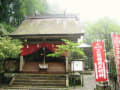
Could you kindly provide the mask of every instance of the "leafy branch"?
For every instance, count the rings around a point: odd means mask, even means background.
[[[62,40],[64,44],[55,46],[57,47],[57,48],[55,52],[53,53],[48,54],[47,56],[50,57],[60,57],[62,55],[67,55],[68,53],[68,57],[71,58],[77,57],[80,58],[84,58],[85,57],[85,53],[83,52],[82,48],[79,48],[79,46],[82,42],[79,43],[73,42],[69,40],[65,39],[60,39]]]

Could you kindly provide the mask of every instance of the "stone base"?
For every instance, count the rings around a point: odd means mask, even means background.
[[[96,89],[93,90],[111,90],[111,87],[107,84],[109,83],[104,82],[106,83],[99,83],[96,85]]]
[[[111,90],[111,87],[109,86],[107,87],[97,87],[93,90]]]

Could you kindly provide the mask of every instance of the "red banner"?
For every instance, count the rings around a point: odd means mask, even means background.
[[[120,35],[117,35],[113,34],[112,37],[113,45],[115,57],[115,60],[117,72],[118,82],[120,86]]]
[[[103,81],[107,81],[108,79],[107,75],[107,71],[105,59],[104,45],[104,42],[103,41],[99,41],[97,42],[93,42],[93,46],[92,44],[93,50],[93,54],[94,66],[95,74],[95,78],[97,82]]]

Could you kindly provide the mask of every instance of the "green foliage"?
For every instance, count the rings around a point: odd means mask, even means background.
[[[14,31],[16,28],[10,25],[5,23],[6,22],[2,22],[1,24],[0,22],[0,35],[5,36],[3,35],[8,35],[9,33]]]
[[[84,26],[84,28],[86,32],[86,39],[89,44],[90,44],[94,41],[101,40],[105,40],[106,50],[109,51],[112,47],[111,36],[111,32],[120,32],[120,25],[116,22],[118,21],[115,21],[109,18],[103,18],[93,23],[89,23]]]
[[[22,42],[16,39],[13,39],[9,37],[0,37],[0,60],[4,60],[10,58],[17,58],[19,55],[21,51],[22,46]]]
[[[22,21],[25,15],[34,15],[34,14],[37,9],[38,13],[39,14],[43,13],[47,11],[47,1],[45,0],[0,0],[0,22],[5,22],[9,24],[11,24],[15,26],[19,25]]]
[[[109,59],[111,64],[112,64],[110,68],[111,70],[109,71],[111,71],[110,75],[111,79],[115,80],[116,82],[117,78],[116,65],[114,59],[114,52],[112,48],[108,53],[107,51],[107,55],[108,61]]]
[[[116,80],[117,76],[115,63],[114,58],[113,48],[112,43],[111,36],[111,32],[120,33],[120,26],[117,21],[115,21],[109,18],[103,18],[101,19],[96,22],[90,24],[86,24],[84,27],[84,28],[86,31],[86,41],[91,44],[93,41],[101,40],[105,40],[105,46],[107,54],[107,59],[110,60],[111,64],[111,71],[110,75],[112,78],[112,79]]]
[[[3,25],[3,24],[0,23],[0,35],[8,34],[7,33],[7,32]]]
[[[61,40],[65,43],[61,45],[57,45],[56,48],[57,46],[56,52],[49,54],[46,56],[54,57],[58,57],[62,55],[66,55],[66,52],[69,52],[69,55],[68,53],[69,57],[73,57],[72,58],[76,56],[81,56],[81,58],[85,57],[85,55],[82,49],[78,47],[80,44],[81,43],[76,43],[69,40],[63,39]],[[74,54],[74,55],[73,56],[73,54]]]
[[[0,73],[4,73],[5,69],[4,71],[4,60],[9,59],[19,58],[18,57],[21,51],[22,46],[22,42],[20,40],[9,38],[11,37],[7,37],[8,33],[9,33],[15,30],[15,28],[10,25],[5,23],[6,22],[2,22],[1,24],[0,22]]]
[[[39,14],[45,11],[46,9],[46,5],[45,0],[20,0],[21,4],[22,2],[21,6],[21,10],[24,10],[24,14],[27,15],[33,15],[35,12],[36,9],[38,13]]]
[[[6,32],[10,33],[16,30],[16,28],[12,26],[11,25],[4,22],[1,23],[6,31]]]

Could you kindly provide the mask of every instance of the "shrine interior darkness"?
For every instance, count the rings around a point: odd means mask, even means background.
[[[26,62],[43,62],[44,58],[44,54],[45,56],[45,62],[65,62],[65,56],[55,57],[50,57],[46,56],[50,53],[54,53],[49,50],[50,49],[45,48],[45,50],[42,48],[37,51],[29,55],[24,56],[25,63]]]

